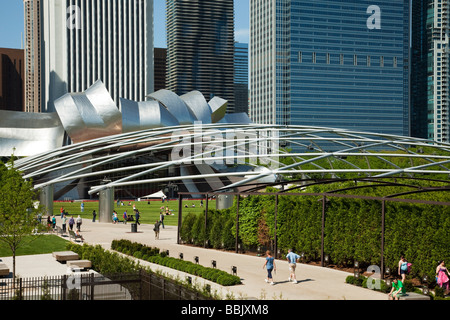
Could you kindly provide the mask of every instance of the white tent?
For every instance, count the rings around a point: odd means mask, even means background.
[[[161,191],[159,191],[157,192],[140,198],[142,199],[157,198],[161,199],[162,198],[167,198],[165,194]]]

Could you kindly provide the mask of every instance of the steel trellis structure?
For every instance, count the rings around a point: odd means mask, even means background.
[[[282,126],[247,124],[197,124],[159,128],[132,132],[99,138],[63,147],[53,151],[17,160],[15,166],[24,173],[24,178],[33,179],[36,189],[60,183],[68,183],[81,179],[90,179],[95,182],[90,186],[89,194],[93,195],[104,189],[137,185],[177,181],[181,184],[188,180],[204,184],[189,192],[219,190],[227,190],[258,182],[273,182],[293,176],[319,176],[362,175],[375,178],[423,175],[438,175],[446,180],[450,174],[450,145],[437,143],[415,138],[349,131],[340,129],[294,126]],[[168,175],[160,172],[172,168],[178,168],[177,174]],[[100,184],[103,177],[119,176],[106,184]],[[121,163],[121,161],[140,158],[140,162]],[[285,147],[293,148],[289,152]]]

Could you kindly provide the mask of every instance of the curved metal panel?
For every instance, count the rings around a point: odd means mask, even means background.
[[[211,117],[212,113],[211,109],[202,93],[198,91],[193,91],[179,97],[183,100],[199,121],[202,121],[203,124],[211,124]]]
[[[163,89],[149,95],[148,94],[148,98],[154,99],[162,104],[172,115],[176,117],[181,125],[188,125],[193,123],[198,120],[192,112],[187,106],[185,102],[176,94],[168,90]]]
[[[208,102],[212,112],[211,119],[212,124],[213,123],[217,123],[224,118],[224,117],[226,113],[228,101],[216,96],[217,97],[214,97]]]
[[[56,113],[30,113],[10,111],[0,110],[0,156],[11,156],[11,154],[22,157],[35,155],[53,150],[62,147],[64,135],[64,131],[60,119]]]
[[[121,133],[122,129],[122,116],[116,105],[105,86],[101,81],[97,81],[97,82],[85,91],[85,94],[94,107],[97,113],[102,119],[106,126],[107,131],[113,134],[117,134]]]
[[[148,129],[164,127],[178,126],[179,124],[178,120],[166,109],[157,101],[137,102],[121,98],[120,100],[122,112],[122,117],[123,133]]]
[[[76,143],[91,140],[96,138],[118,134],[122,133],[122,115],[114,103],[102,82],[98,81],[91,87],[83,93],[73,93],[65,95],[54,102],[55,108],[60,118],[64,128],[72,141]]]
[[[252,122],[246,113],[235,113],[233,114],[226,114],[223,119],[219,121],[219,123],[236,124],[251,124]]]

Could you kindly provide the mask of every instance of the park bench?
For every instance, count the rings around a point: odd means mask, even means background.
[[[92,265],[91,261],[87,260],[70,260],[72,261],[67,261],[67,266],[71,268],[77,269],[88,269],[92,267]]]
[[[65,232],[61,227],[57,226],[56,227],[56,233],[59,235],[64,236],[65,234]]]
[[[76,235],[74,231],[70,230],[69,231],[69,238],[75,240],[73,241],[77,241],[77,239],[80,239],[82,243],[83,241],[81,237],[81,236]]]
[[[0,276],[8,276],[10,272],[9,269],[9,268],[6,264],[2,263],[0,263]]]
[[[77,253],[70,251],[64,251],[60,252],[53,252],[52,254],[55,259],[59,262],[65,262],[79,259],[79,255]]]

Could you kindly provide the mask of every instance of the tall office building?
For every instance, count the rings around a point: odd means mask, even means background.
[[[248,113],[248,102],[249,92],[248,87],[249,83],[248,70],[248,44],[236,42],[235,45],[235,63],[234,68],[235,102],[235,112],[239,113],[241,112]]]
[[[18,49],[0,48],[0,110],[20,111],[24,111],[24,69],[25,65],[24,60],[24,50]]]
[[[167,88],[177,94],[182,95],[194,90],[202,92],[208,101],[215,96],[228,100],[228,112],[234,112],[234,0],[166,0],[167,22]]]
[[[103,82],[118,106],[120,97],[132,100],[143,101],[147,95],[153,92],[153,0],[49,0],[42,3],[42,32],[45,45],[44,56],[44,68],[42,73],[45,97],[43,111],[54,111],[53,102],[67,92],[82,92],[99,80]]]
[[[166,77],[167,71],[166,73],[167,61],[167,49],[165,48],[154,48],[154,91],[157,91],[162,89],[166,89]]]
[[[25,63],[25,78],[24,83],[25,89],[25,107],[24,111],[29,112],[41,112],[43,107],[42,84],[41,72],[42,68],[42,17],[41,11],[42,7],[42,3],[41,0],[24,0],[24,30],[25,37],[24,41]]]
[[[331,127],[390,134],[409,135],[409,0],[381,0],[376,2],[364,0],[348,0],[344,1],[324,0],[311,1],[279,0],[270,1],[260,0],[250,0],[250,54],[251,92],[250,115],[252,120],[258,123]]]
[[[412,0],[412,39],[411,106],[411,135],[415,137],[424,138],[441,142],[449,142],[450,136],[449,107],[449,61],[450,55],[449,30],[449,2],[445,0]]]

